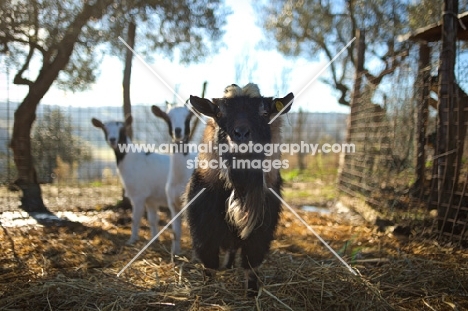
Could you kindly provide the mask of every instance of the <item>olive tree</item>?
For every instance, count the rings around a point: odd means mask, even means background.
[[[74,0],[18,0],[0,2],[0,52],[7,55],[10,66],[17,69],[12,83],[25,86],[27,93],[15,113],[11,146],[18,175],[15,183],[22,191],[22,206],[24,210],[36,212],[47,211],[43,201],[31,150],[31,129],[36,117],[36,110],[41,100],[53,84],[65,89],[80,90],[86,89],[96,78],[102,52],[102,43],[116,41],[122,20],[129,18],[134,11],[142,16],[144,22],[148,21],[148,29],[153,31],[157,39],[148,42],[148,47],[160,53],[171,54],[176,47],[180,49],[183,61],[186,57],[196,60],[205,43],[219,40],[221,32],[213,32],[213,35],[204,37],[204,30],[218,27],[220,23],[209,24],[215,18],[224,19],[216,13],[220,5],[215,1],[213,6],[207,1],[159,1],[155,0],[143,1],[93,0],[88,1]],[[205,15],[211,18],[205,19],[196,19]],[[150,19],[156,22],[149,26]],[[179,19],[170,19],[173,15]]]

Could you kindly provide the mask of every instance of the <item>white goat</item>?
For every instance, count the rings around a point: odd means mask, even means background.
[[[152,111],[154,115],[162,119],[167,123],[170,137],[171,136],[173,145],[178,146],[178,151],[170,153],[170,165],[169,172],[165,188],[169,209],[178,213],[182,207],[182,201],[181,196],[184,192],[189,179],[194,169],[187,169],[187,161],[192,160],[196,157],[197,153],[184,152],[184,146],[186,146],[190,137],[190,123],[193,113],[184,105],[169,106],[169,105],[166,113],[156,106],[152,106]],[[182,220],[180,216],[172,224],[176,242],[180,241]],[[180,245],[176,244],[175,250],[180,250]]]
[[[102,129],[105,135],[105,139],[116,155],[117,166],[121,181],[130,200],[133,208],[132,223],[132,232],[127,244],[132,244],[138,240],[138,233],[142,216],[146,207],[152,237],[158,234],[158,210],[160,206],[167,206],[167,200],[164,188],[167,181],[170,160],[167,154],[137,152],[134,150],[121,150],[123,144],[132,144],[131,140],[127,137],[126,128],[132,123],[132,117],[128,117],[125,122],[108,122],[104,123],[92,117],[92,124],[96,127]],[[176,233],[172,243],[172,250],[175,255],[180,251],[180,230],[173,225],[173,228]],[[171,214],[175,216],[175,211],[171,209]]]

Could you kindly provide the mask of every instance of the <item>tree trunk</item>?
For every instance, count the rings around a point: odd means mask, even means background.
[[[55,62],[46,67],[43,67],[36,81],[30,85],[28,94],[15,112],[14,117],[14,124],[12,138],[10,146],[13,151],[15,164],[18,172],[18,176],[15,183],[23,192],[23,197],[21,198],[22,208],[28,212],[46,212],[48,211],[43,202],[41,191],[38,181],[33,159],[31,152],[31,129],[36,117],[36,109],[39,103],[57,77],[59,72],[66,64],[68,60],[65,62],[62,58],[63,66]],[[73,43],[71,49],[68,59],[73,49]]]
[[[195,120],[194,120],[191,132],[189,136],[189,141],[191,141],[194,135],[199,124],[200,119],[197,117],[195,117]],[[205,98],[206,89],[207,85],[207,81],[204,81],[202,88],[201,98]]]
[[[63,38],[54,50],[57,54],[50,62],[44,61],[41,69],[37,78],[34,82],[28,83],[29,87],[29,92],[19,106],[15,113],[12,138],[10,146],[13,150],[14,160],[18,173],[18,177],[15,183],[23,192],[23,196],[21,200],[22,208],[28,212],[48,212],[43,202],[41,192],[33,162],[33,158],[31,152],[31,129],[36,117],[36,109],[40,101],[47,92],[60,73],[68,63],[76,42],[83,27],[92,17],[100,19],[106,11],[108,7],[112,4],[113,0],[97,1],[94,5],[85,4],[82,10],[71,23],[66,33]]]
[[[36,108],[39,102],[40,98],[35,99],[32,93],[35,87],[31,87],[30,91],[28,95],[17,109],[14,116],[14,125],[11,146],[14,156],[14,161],[17,168],[18,176],[15,183],[23,192],[23,197],[21,198],[22,208],[28,212],[48,212],[43,202],[40,187],[38,183],[36,171],[34,167],[31,151],[31,145],[30,134],[32,125],[36,117]]]

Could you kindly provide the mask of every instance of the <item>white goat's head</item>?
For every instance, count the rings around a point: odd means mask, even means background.
[[[111,121],[103,123],[99,120],[95,118],[92,118],[92,124],[96,127],[102,129],[105,135],[106,141],[112,149],[117,149],[119,144],[124,144],[128,143],[127,130],[126,132],[127,127],[131,125],[132,121],[132,117],[128,116],[124,122],[118,121]]]
[[[162,111],[159,107],[152,105],[152,111],[155,116],[161,118],[167,123],[168,127],[169,134],[173,142],[182,142],[187,143],[190,137],[190,132],[191,130],[190,123],[193,113],[184,105],[167,105],[167,112]]]

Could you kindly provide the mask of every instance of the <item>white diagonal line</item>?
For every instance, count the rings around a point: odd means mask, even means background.
[[[204,192],[206,188],[202,188],[202,190],[191,200],[184,207],[167,223],[165,227],[162,228],[160,232],[149,241],[133,258],[117,275],[118,278],[136,259],[150,246],[148,245],[152,244],[175,220],[176,220],[200,194]]]
[[[341,54],[355,41],[356,37],[355,37],[348,42],[346,46],[339,51],[319,72],[295,95],[295,98],[300,96],[307,88],[311,83],[312,83],[327,69]],[[277,118],[281,115],[281,113],[291,105],[294,99],[293,99],[286,105],[281,110],[275,117],[270,120],[269,124],[270,124]]]
[[[306,228],[314,234],[331,252],[335,257],[339,259],[342,264],[354,275],[357,275],[357,273],[331,248],[310,225],[307,224],[303,218],[298,215],[296,211],[285,202],[272,188],[268,188],[285,206],[289,208],[289,209],[306,227]]]
[[[119,36],[118,38],[135,56],[153,73],[179,100],[186,105],[188,109],[192,111],[201,121],[203,124],[207,124],[205,120],[199,115],[197,111],[194,110],[191,106],[187,104],[185,100],[179,95],[175,91],[149,64],[133,49],[128,45],[124,39]]]

